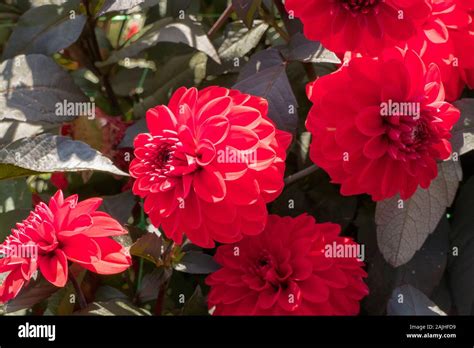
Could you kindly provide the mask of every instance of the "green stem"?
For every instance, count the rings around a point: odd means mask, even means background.
[[[145,68],[142,74],[138,83],[137,88],[136,90],[137,94],[142,94],[144,89],[143,87],[145,82],[145,80],[149,70],[149,68]]]

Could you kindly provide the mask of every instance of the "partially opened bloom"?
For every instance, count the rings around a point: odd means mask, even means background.
[[[314,104],[307,118],[306,126],[313,136],[310,152],[311,159],[328,173],[334,183],[341,184],[341,194],[348,195],[367,193],[375,200],[381,200],[399,193],[402,199],[410,198],[419,185],[426,189],[437,175],[437,160],[446,159],[451,155],[450,131],[459,117],[459,110],[444,101],[444,91],[438,67],[431,64],[427,70],[417,54],[410,50],[406,51],[395,49],[386,51],[380,59],[361,57],[352,58],[347,66],[308,85],[307,92],[310,99]]]
[[[218,87],[209,87],[200,91],[194,88],[188,89],[183,87],[176,91],[167,106],[161,105],[147,111],[147,124],[150,133],[139,134],[134,141],[135,157],[130,166],[130,173],[136,180],[132,189],[135,194],[145,198],[144,209],[155,226],[161,226],[165,234],[180,245],[184,232],[193,243],[203,247],[214,247],[214,241],[225,243],[238,241],[245,235],[259,234],[263,229],[267,218],[266,203],[275,199],[282,190],[286,151],[291,139],[291,134],[276,129],[273,123],[267,116],[268,105],[265,99]]]
[[[51,199],[47,205],[41,201],[23,222],[17,224],[12,233],[0,246],[0,251],[3,257],[0,261],[0,273],[8,273],[0,286],[0,301],[5,302],[15,297],[24,285],[38,269],[46,280],[59,287],[65,286],[68,278],[68,261],[74,262],[91,271],[100,274],[113,274],[122,272],[130,266],[131,260],[129,253],[123,246],[109,237],[122,235],[127,233],[117,221],[107,214],[96,210],[103,201],[99,198],[93,198],[78,202],[78,195],[73,195],[65,199],[59,190]]]
[[[224,245],[217,248],[215,260],[223,267],[207,277],[205,282],[211,287],[208,297],[208,305],[210,309],[214,308],[213,315],[355,315],[359,313],[359,301],[368,294],[368,289],[363,280],[367,275],[363,268],[364,263],[357,257],[362,255],[360,246],[349,238],[340,236],[340,226],[332,223],[318,223],[309,215],[304,214],[295,218],[270,215],[263,234],[250,236],[235,244]]]
[[[286,9],[297,17],[303,22],[305,36],[311,40],[319,41],[327,48],[337,53],[342,53],[346,51],[352,51],[364,54],[377,55],[386,47],[398,45],[403,46],[407,40],[414,36],[422,23],[428,16],[431,10],[428,0],[297,0],[286,0]]]

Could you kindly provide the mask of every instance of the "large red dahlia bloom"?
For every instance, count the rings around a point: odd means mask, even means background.
[[[311,40],[319,41],[327,48],[337,53],[342,53],[346,51],[352,51],[364,54],[377,55],[383,48],[398,45],[404,45],[406,41],[415,35],[418,28],[428,16],[431,10],[428,0],[297,0],[286,0],[286,9],[297,17],[303,22],[305,36]]]
[[[358,245],[349,238],[339,236],[341,226],[330,223],[317,224],[311,216],[304,214],[295,218],[270,215],[264,232],[257,236],[245,237],[240,243],[219,246],[214,259],[223,267],[207,277],[206,282],[211,288],[208,298],[209,309],[215,307],[213,315],[356,315],[359,311],[359,301],[368,294],[368,289],[363,280],[368,274],[362,269],[363,263],[357,256],[361,251]]]
[[[307,118],[306,126],[313,136],[310,153],[311,159],[330,174],[332,182],[341,184],[341,194],[348,195],[367,193],[375,200],[381,200],[399,193],[402,199],[407,199],[413,194],[419,185],[426,189],[437,175],[437,167],[436,160],[448,158],[451,152],[450,137],[450,130],[459,117],[459,110],[444,101],[444,92],[438,67],[433,64],[427,69],[417,54],[412,51],[394,50],[387,51],[380,60],[364,57],[353,58],[347,66],[308,85],[307,92],[310,99],[314,104]]]
[[[68,261],[72,261],[93,272],[101,274],[115,274],[125,270],[131,265],[131,259],[128,251],[110,237],[127,233],[116,220],[104,212],[96,211],[102,202],[101,198],[93,198],[78,202],[77,194],[64,199],[62,191],[58,191],[51,199],[47,205],[41,201],[23,222],[17,224],[12,233],[0,246],[0,253],[4,256],[0,260],[0,273],[8,273],[0,286],[0,302],[5,302],[15,297],[38,269],[46,280],[59,287],[65,286],[68,278]]]
[[[139,134],[134,141],[135,157],[130,166],[130,173],[136,180],[132,189],[135,194],[145,198],[144,209],[155,226],[161,225],[165,234],[180,245],[184,232],[192,242],[202,247],[214,247],[214,241],[228,243],[240,240],[244,234],[258,234],[263,230],[267,215],[265,203],[274,200],[282,190],[286,151],[292,135],[277,129],[267,115],[267,102],[262,98],[219,87],[209,87],[200,91],[183,88],[176,91],[167,106],[161,105],[147,111],[147,123],[150,133]]]

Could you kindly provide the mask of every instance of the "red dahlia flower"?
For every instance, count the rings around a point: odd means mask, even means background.
[[[311,159],[331,176],[332,182],[341,184],[341,194],[348,195],[367,193],[375,200],[381,200],[392,196],[399,192],[402,199],[406,199],[413,195],[418,185],[426,189],[437,175],[437,167],[436,160],[449,158],[451,152],[450,137],[450,130],[459,117],[459,110],[444,101],[444,92],[438,67],[433,64],[427,69],[417,54],[412,51],[403,51],[393,49],[386,52],[380,60],[366,57],[354,57],[347,66],[308,85],[307,92],[310,99],[314,104],[308,115],[306,126],[313,136],[310,152]]]
[[[465,85],[462,76],[461,62],[459,56],[462,50],[455,45],[455,39],[457,31],[464,31],[470,23],[470,19],[466,11],[457,2],[457,0],[431,0],[432,12],[429,17],[420,28],[418,34],[408,42],[408,46],[416,51],[427,65],[434,63],[440,68],[441,76],[445,91],[447,100],[453,101],[459,98]]]
[[[147,123],[150,133],[139,134],[134,141],[135,157],[130,166],[130,174],[136,178],[133,188],[135,194],[145,198],[144,209],[155,226],[161,226],[165,234],[180,245],[184,232],[192,242],[202,247],[214,247],[214,241],[228,243],[240,240],[244,234],[258,234],[263,230],[267,215],[265,203],[274,200],[282,190],[286,151],[292,135],[277,129],[267,115],[267,101],[261,98],[220,87],[209,87],[200,91],[183,88],[176,91],[167,106],[161,105],[147,111]]]
[[[311,40],[319,41],[327,48],[338,53],[342,53],[346,51],[352,51],[376,56],[384,47],[405,45],[406,41],[415,35],[418,28],[428,16],[431,10],[428,0],[297,0],[286,0],[286,9],[297,17],[303,22],[305,36]]]
[[[467,27],[463,28],[456,28],[457,30],[450,31],[451,36],[452,35],[457,54],[459,58],[459,65],[463,79],[471,89],[474,89],[474,58],[473,60],[474,52],[474,0],[457,0],[457,6],[461,8],[469,17],[469,23]]]
[[[64,199],[62,191],[58,191],[51,199],[48,205],[42,202],[37,205],[34,210],[22,223],[18,223],[12,232],[0,246],[0,253],[4,256],[0,261],[0,273],[8,273],[0,287],[0,301],[5,302],[15,297],[24,285],[38,269],[46,280],[59,287],[65,286],[68,278],[68,261],[72,261],[93,272],[101,274],[114,274],[126,270],[131,264],[130,254],[120,244],[109,237],[121,235],[127,233],[116,220],[104,212],[96,211],[102,202],[101,198],[93,198],[78,202],[77,194]]]
[[[223,267],[206,278],[206,283],[211,287],[208,298],[209,309],[215,306],[214,315],[356,315],[359,311],[359,301],[368,294],[368,289],[363,280],[368,275],[362,268],[364,264],[356,257],[362,253],[360,247],[349,238],[339,236],[341,226],[330,223],[316,224],[313,217],[304,214],[295,218],[270,215],[264,232],[256,236],[249,236],[235,244],[224,245],[217,248],[215,260]]]

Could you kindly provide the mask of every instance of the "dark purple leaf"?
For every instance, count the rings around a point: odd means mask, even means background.
[[[201,252],[194,251],[190,251],[185,254],[178,264],[175,265],[174,269],[178,271],[187,273],[196,274],[208,274],[214,272],[220,268],[218,264],[213,260],[212,256],[205,254]]]
[[[82,31],[86,21],[86,17],[79,12],[79,0],[74,0],[62,5],[48,5],[31,8],[20,17],[18,24],[14,29],[5,47],[3,54],[2,59],[8,59],[23,54],[41,54],[50,55],[73,44],[79,37]]]
[[[159,267],[162,263],[161,258],[163,242],[162,238],[155,233],[146,233],[146,234],[136,240],[136,241],[130,248],[130,252],[131,254],[139,257],[144,258],[154,263]]]
[[[50,58],[39,54],[23,55],[4,61],[0,66],[0,122],[5,119],[32,122],[45,122],[55,124],[70,121],[79,115],[58,115],[56,105],[65,101],[73,103],[83,103],[89,101],[75,84],[71,76],[67,73]]]
[[[298,116],[297,115],[297,109],[298,105],[286,73],[286,65],[282,60],[280,64],[262,69],[257,63],[254,68],[257,72],[245,78],[232,87],[244,93],[260,96],[268,100],[269,106],[269,118],[273,120],[278,128],[282,130],[288,131],[293,133],[296,129]],[[276,59],[274,50],[266,50],[267,54],[274,63]],[[246,74],[252,71],[253,64],[244,72]],[[262,54],[259,58],[264,62],[266,57]]]
[[[92,148],[87,144],[79,141],[75,141],[67,137],[48,134],[43,134],[30,138],[23,138],[19,140],[0,148],[0,179],[3,179],[15,176],[15,172],[25,173],[32,172],[42,173],[63,172],[73,172],[89,170],[94,170],[106,172],[117,175],[128,176],[128,174],[115,167],[111,160]]]

